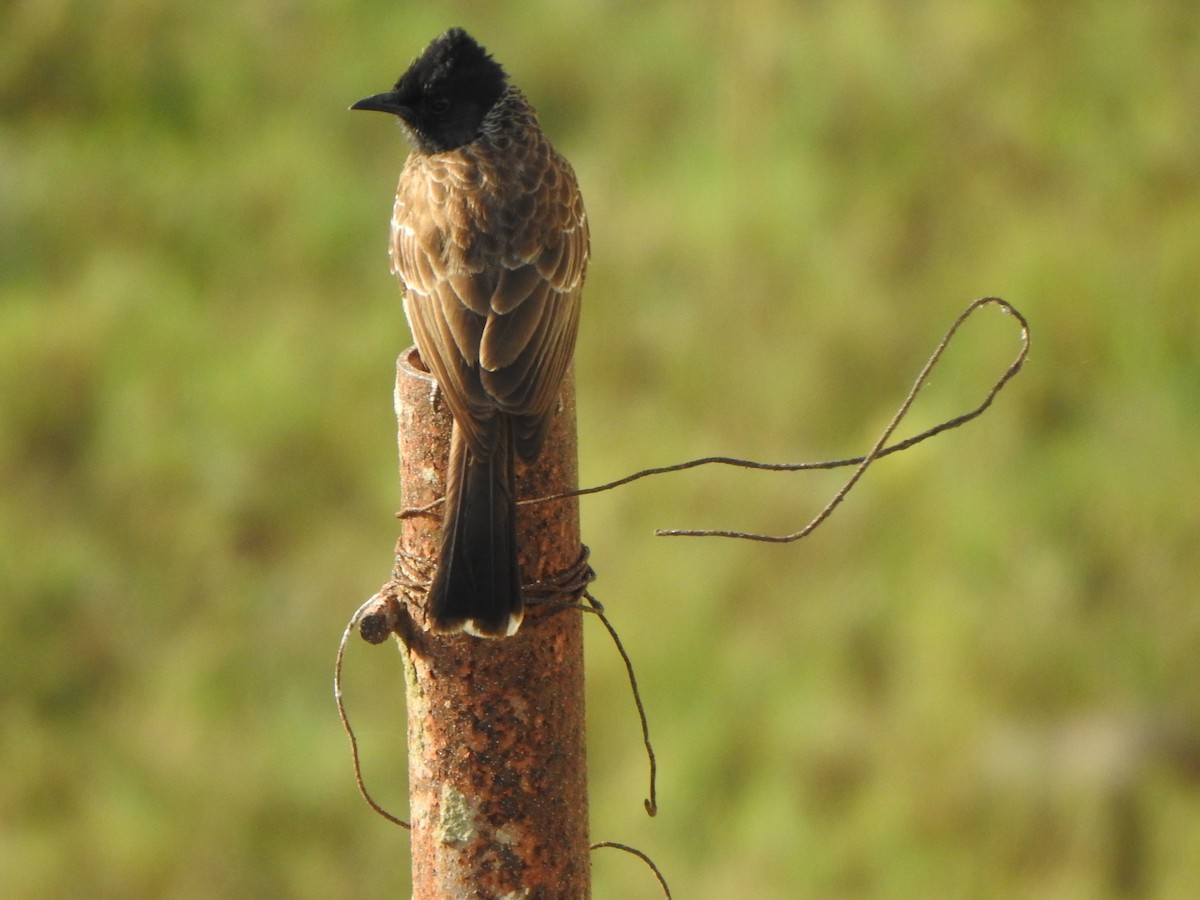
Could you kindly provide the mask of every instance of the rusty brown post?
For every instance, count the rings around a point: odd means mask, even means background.
[[[578,610],[532,606],[516,636],[493,641],[464,635],[438,636],[424,631],[423,594],[408,606],[415,624],[401,645],[406,677],[413,892],[415,900],[469,897],[585,898],[590,896],[585,751],[582,627]],[[415,350],[409,349],[398,360],[396,394],[404,507],[420,507],[442,497],[451,419],[431,376],[420,368]],[[581,552],[577,499],[521,507],[517,519],[523,580],[551,578],[574,567]],[[544,496],[578,487],[573,375],[569,373],[562,388],[562,405],[539,458],[530,467],[517,466],[517,499]],[[435,557],[441,509],[404,520],[397,548],[397,578],[403,554],[426,558]]]

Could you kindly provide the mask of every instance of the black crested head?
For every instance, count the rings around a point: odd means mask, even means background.
[[[401,118],[414,145],[423,152],[437,152],[453,149],[474,141],[479,135],[483,119],[507,88],[507,73],[465,30],[455,27],[438,36],[410,65],[391,91],[361,100],[350,108],[389,112]]]

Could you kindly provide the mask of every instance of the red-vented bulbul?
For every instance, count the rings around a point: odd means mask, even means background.
[[[573,356],[589,242],[588,224],[574,171],[541,132],[536,113],[502,68],[466,31],[455,27],[434,40],[411,64],[391,91],[360,100],[351,109],[379,110],[398,116],[412,148],[400,176],[391,224],[390,261],[404,288],[404,307],[420,356],[438,382],[454,419],[437,568],[430,587],[429,613],[433,630],[499,638],[516,632],[524,614],[517,551],[514,473],[515,452],[530,461],[538,455],[559,400],[560,386]]]

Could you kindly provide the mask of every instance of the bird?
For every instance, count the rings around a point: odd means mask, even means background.
[[[428,591],[426,610],[430,631],[499,639],[517,633],[524,614],[517,546],[514,462],[535,460],[543,447],[575,349],[583,284],[590,253],[589,224],[574,169],[543,134],[535,109],[493,56],[462,28],[453,27],[434,39],[411,63],[391,90],[356,101],[350,108],[395,114],[411,147],[399,178],[391,222],[389,253],[392,271],[402,283],[404,309],[420,358],[438,383],[453,420],[436,567]]]

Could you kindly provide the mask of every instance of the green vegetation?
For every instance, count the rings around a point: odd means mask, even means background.
[[[1200,481],[1191,462],[1200,443],[1200,29],[1190,3],[681,3],[272,3],[16,0],[0,10],[0,577],[0,893],[7,897],[406,897],[407,839],[358,800],[329,688],[335,644],[349,614],[386,578],[397,527],[392,365],[408,338],[384,251],[391,190],[405,151],[397,129],[345,107],[390,83],[426,41],[450,23],[466,25],[508,66],[579,173],[593,221],[593,257],[577,364],[583,480],[593,484],[638,468],[716,452],[795,461],[852,454],[868,447],[943,329],[973,297],[999,293],[1033,320],[1032,361],[987,417],[875,468],[836,516],[807,542],[783,547],[651,537],[653,526],[797,529],[844,477],[693,471],[583,501],[584,526],[604,601],[638,665],[662,772],[659,818],[644,817],[645,766],[621,665],[598,627],[588,644],[593,836],[636,844],[657,859],[680,897],[1191,897],[1200,878]],[[380,802],[404,811],[401,680],[394,652],[352,645],[345,690]],[[974,320],[918,405],[908,433],[974,404],[1016,350],[1011,322],[991,313]],[[605,850],[593,858],[597,898],[656,897],[653,881],[636,861]]]

